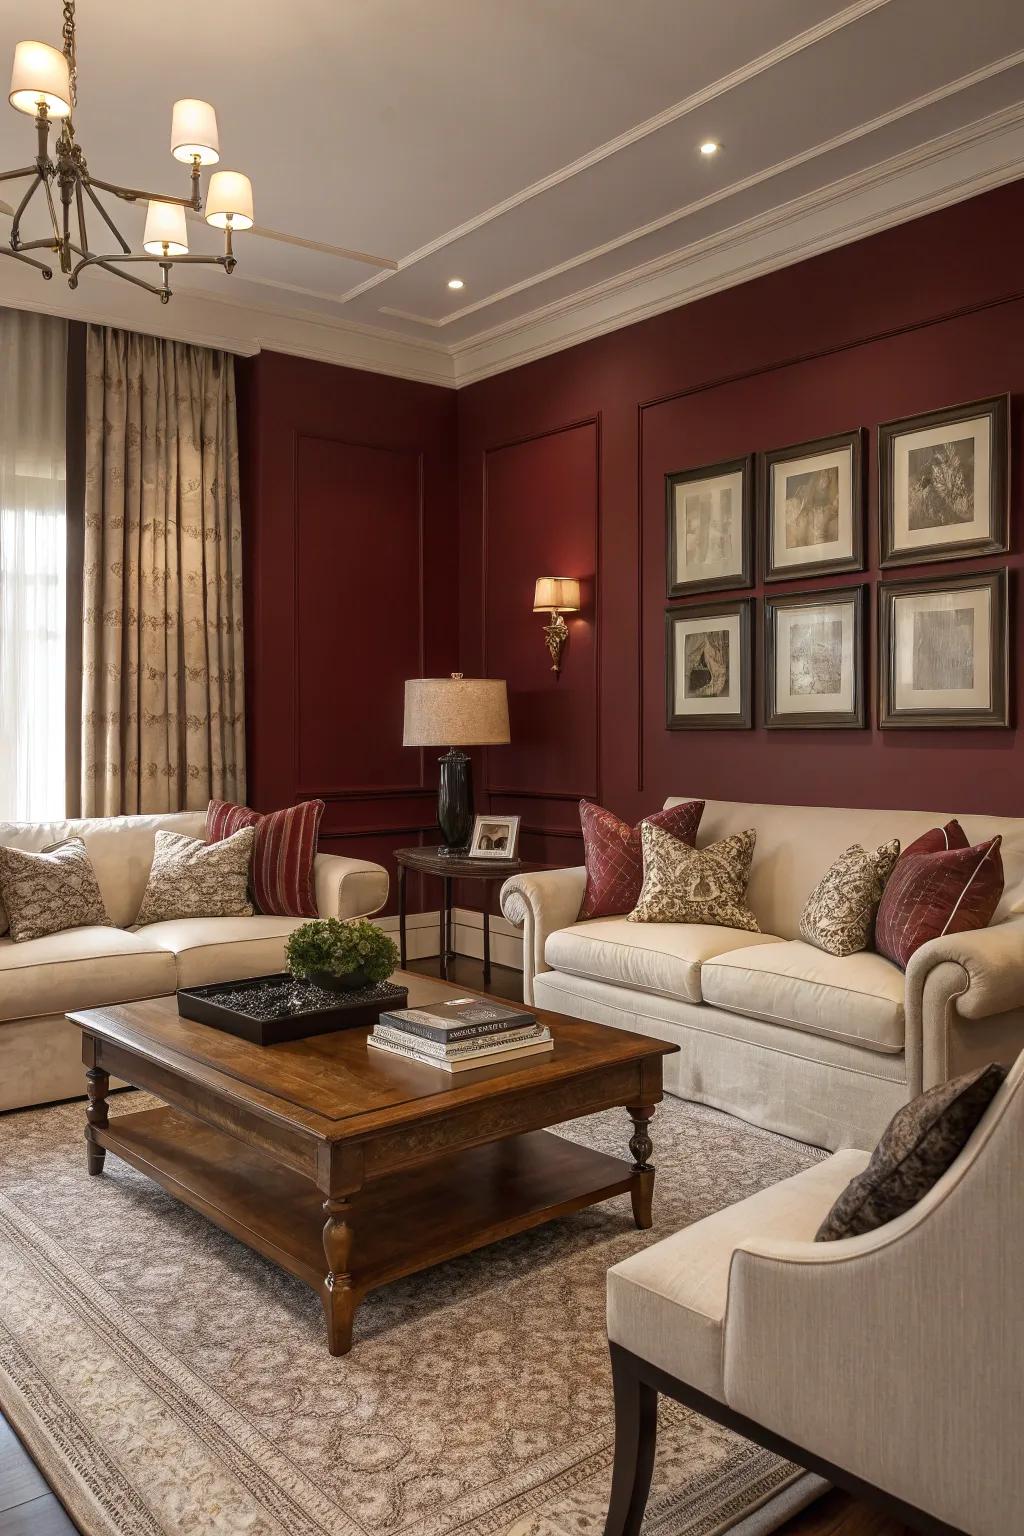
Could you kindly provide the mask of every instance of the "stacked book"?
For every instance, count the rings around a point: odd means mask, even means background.
[[[552,1051],[553,1043],[549,1029],[528,1012],[478,998],[459,998],[422,1007],[382,1012],[369,1038],[369,1045],[449,1072],[457,1072]]]

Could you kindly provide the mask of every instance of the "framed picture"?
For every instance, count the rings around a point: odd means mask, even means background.
[[[865,724],[864,670],[865,640],[864,612],[866,588],[859,586],[764,598],[764,723],[766,727],[798,728],[863,728]]]
[[[765,582],[818,574],[861,570],[864,566],[863,428],[765,454],[761,458],[762,538]]]
[[[1001,396],[884,424],[878,428],[879,466],[879,537],[881,565],[888,566],[1007,551],[1008,546],[1009,440],[1009,396]]]
[[[708,728],[749,728],[752,724],[752,640],[751,621],[752,599],[740,599],[730,602],[692,606],[666,611],[666,724],[669,729]]]
[[[884,727],[950,727],[1007,726],[1009,722],[1008,583],[1005,569],[940,580],[881,583],[879,590],[879,726]]]
[[[517,859],[520,816],[476,815],[469,854],[473,858],[486,858],[509,861]]]
[[[669,597],[724,588],[750,587],[753,583],[753,541],[754,462],[751,456],[666,475],[666,519],[667,593]]]

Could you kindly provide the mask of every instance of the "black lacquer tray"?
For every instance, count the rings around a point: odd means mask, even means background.
[[[386,982],[352,991],[330,991],[282,972],[267,976],[177,990],[178,1014],[260,1045],[272,1045],[355,1027],[375,1025],[381,1011],[405,1008],[408,1000],[407,988]]]

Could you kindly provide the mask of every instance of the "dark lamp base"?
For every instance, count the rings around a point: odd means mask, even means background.
[[[442,853],[446,856],[453,857],[464,855],[468,847],[474,822],[471,765],[468,755],[457,748],[451,748],[440,760],[440,776],[438,800],[438,821],[441,833]]]

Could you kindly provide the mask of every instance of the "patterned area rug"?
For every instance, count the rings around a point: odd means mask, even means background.
[[[612,1415],[604,1326],[605,1271],[637,1248],[809,1165],[822,1154],[707,1109],[666,1098],[652,1125],[658,1171],[653,1232],[636,1232],[626,1196],[410,1278],[370,1296],[358,1310],[354,1351],[338,1361],[325,1353],[320,1303],[309,1290],[177,1203],[110,1153],[101,1179],[86,1176],[81,1104],[0,1115],[0,1403],[86,1536],[598,1536],[603,1529],[611,1467]],[[791,1465],[670,1402],[662,1401],[656,1476],[644,1536],[703,1536],[775,1529],[779,1492],[800,1488],[801,1476]],[[603,1150],[625,1155],[625,1113],[595,1116],[562,1131]],[[111,1117],[155,1103],[142,1094],[112,1095]]]

